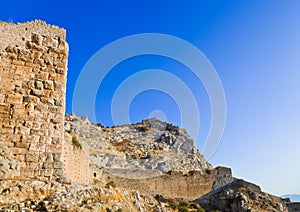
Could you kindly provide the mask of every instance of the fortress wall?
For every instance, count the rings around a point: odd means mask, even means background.
[[[79,148],[72,144],[72,137],[73,136],[66,132],[64,137],[65,141],[63,148],[63,156],[64,172],[65,176],[71,180],[71,181],[87,185],[90,183],[90,177],[91,173],[89,167],[89,157],[88,148],[79,140],[83,148]]]
[[[103,172],[102,178],[106,181],[106,183],[113,181],[117,186],[132,189],[137,190],[143,193],[155,196],[156,194],[162,195],[169,198],[182,198],[188,200],[194,200],[207,193],[211,192],[212,190],[217,188],[216,185],[221,186],[233,181],[231,169],[223,167],[218,167],[214,169],[210,169],[206,171],[191,171],[187,173],[183,173],[179,171],[175,171],[170,173],[155,177],[151,178],[139,179],[132,179],[122,178],[115,175],[109,174],[107,172]]]
[[[66,36],[65,30],[55,26],[51,26],[41,21],[34,21],[20,24],[0,23],[0,143],[8,147],[12,153],[14,158],[18,163],[19,176],[11,176],[8,172],[3,174],[2,178],[20,177],[21,178],[36,178],[45,180],[55,178],[63,175],[63,165],[61,161],[62,148],[63,144],[63,130],[65,107],[66,77],[67,71],[68,46],[65,40]]]

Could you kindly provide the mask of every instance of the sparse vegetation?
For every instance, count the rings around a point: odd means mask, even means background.
[[[235,198],[234,194],[230,194],[228,197],[229,201],[230,200],[236,199]]]
[[[82,149],[82,146],[78,139],[74,134],[72,137],[72,142],[73,146],[77,148]]]
[[[189,210],[189,203],[187,201],[183,201],[179,203],[178,210],[180,212],[188,212]]]
[[[189,205],[190,204],[186,201],[183,201],[179,203],[179,207],[188,207]]]
[[[200,205],[199,208],[198,207],[197,212],[205,212],[205,211]]]
[[[113,188],[117,187],[116,186],[115,182],[113,181],[109,181],[111,182],[107,183],[105,187],[108,188],[112,187]]]
[[[179,200],[169,199],[167,197],[167,199],[160,195],[156,195],[155,198],[157,201],[167,203],[172,210],[180,212],[205,212],[205,210],[200,206],[202,205],[193,202],[189,202],[184,200],[180,202],[177,201]]]
[[[171,202],[170,200],[169,205],[174,211],[177,207],[177,204],[172,201]]]
[[[179,205],[178,211],[181,212],[189,212],[189,208],[188,207],[180,206]]]

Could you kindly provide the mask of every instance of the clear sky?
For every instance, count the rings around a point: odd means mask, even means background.
[[[227,119],[222,139],[215,153],[209,160],[214,166],[223,165],[231,167],[235,176],[251,181],[261,186],[263,190],[278,195],[289,193],[300,193],[300,62],[300,1],[264,0],[226,1],[221,0],[191,1],[85,1],[18,1],[2,1],[0,9],[0,19],[5,21],[22,22],[40,18],[50,24],[58,25],[67,29],[67,40],[70,46],[68,82],[67,83],[67,114],[72,112],[72,98],[76,81],[85,64],[98,50],[116,40],[127,36],[142,33],[161,33],[175,36],[188,42],[200,49],[214,67],[222,83],[226,97],[227,111]],[[105,125],[113,125],[110,109],[114,93],[122,81],[140,71],[148,69],[159,69],[174,74],[186,84],[198,102],[200,116],[200,132],[197,142],[198,148],[202,148],[210,126],[211,115],[209,98],[201,82],[183,65],[169,58],[155,55],[142,55],[122,61],[107,74],[99,87],[95,103],[96,119]],[[132,101],[129,110],[130,121],[135,122],[148,117],[150,113],[163,117],[175,124],[179,124],[182,118],[178,115],[180,110],[175,99],[170,94],[151,89],[137,95]]]

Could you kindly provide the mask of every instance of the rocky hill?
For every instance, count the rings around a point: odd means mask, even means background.
[[[110,127],[105,127],[100,124],[93,124],[88,121],[86,117],[80,118],[70,115],[66,115],[65,130],[66,131],[77,136],[80,142],[84,145],[88,145],[90,151],[89,155],[90,161],[110,172],[132,178],[137,178],[156,176],[167,172],[171,170],[180,170],[184,171],[208,169],[212,167],[204,157],[199,152],[193,139],[187,134],[186,130],[158,120],[156,118],[144,120],[140,123],[129,125],[125,125]]]
[[[300,206],[292,203],[288,199],[284,199],[262,192],[258,186],[244,181],[233,178],[229,168],[221,167],[213,168],[199,152],[192,138],[187,134],[185,130],[167,123],[154,119],[148,119],[136,124],[110,127],[105,127],[100,124],[90,123],[86,117],[77,117],[73,115],[66,115],[65,122],[65,131],[79,143],[73,144],[75,148],[90,149],[86,152],[92,172],[99,174],[89,185],[82,185],[72,182],[66,178],[59,178],[54,181],[26,180],[5,180],[0,183],[0,211],[227,211],[296,211]],[[1,145],[0,161],[3,167],[9,167],[15,163],[9,156],[9,149]]]

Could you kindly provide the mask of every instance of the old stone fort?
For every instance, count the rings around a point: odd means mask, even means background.
[[[48,180],[58,178],[66,174],[76,181],[83,183],[87,183],[87,172],[88,164],[87,160],[82,160],[88,156],[76,155],[71,146],[65,142],[63,128],[64,124],[66,82],[68,55],[68,45],[66,42],[66,30],[55,26],[51,26],[42,21],[34,21],[21,24],[1,23],[0,28],[1,35],[0,42],[0,131],[0,143],[10,149],[12,160],[6,164],[7,169],[2,170],[1,178],[4,179],[18,178]],[[80,161],[80,157],[82,162],[76,164],[76,160]]]
[[[128,188],[139,189],[152,194],[161,193],[171,197],[183,197],[187,199],[192,199],[209,192],[219,179],[232,179],[231,170],[221,167],[214,169],[208,173],[192,172],[185,174],[178,172],[150,179],[134,179],[130,180],[97,172],[90,168],[87,148],[77,149],[72,146],[72,138],[69,134],[64,132],[66,81],[68,57],[68,45],[66,41],[66,31],[61,28],[49,25],[42,21],[38,20],[20,24],[0,23],[0,124],[0,146],[2,161],[0,172],[0,179],[34,179],[48,181],[66,177],[72,181],[83,184],[90,184],[96,178],[101,178],[108,181],[112,179],[118,184]]]

